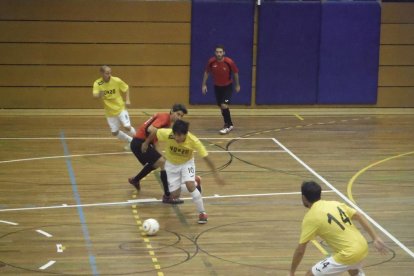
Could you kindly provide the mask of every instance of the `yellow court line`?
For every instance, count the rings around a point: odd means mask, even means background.
[[[304,120],[303,117],[302,117],[298,114],[294,114],[296,118],[297,117],[299,120],[303,121]]]
[[[163,276],[165,274],[161,271],[161,267],[154,251],[150,240],[144,231],[143,231],[141,218],[139,216],[137,209],[137,205],[131,205],[132,209],[132,212],[135,220],[141,233],[141,237],[144,242],[145,245],[148,250],[148,253],[151,257],[152,263],[154,267],[157,271],[157,275],[159,276]],[[133,198],[136,198],[136,191],[134,191]]]
[[[328,256],[329,254],[320,244],[320,243],[315,240],[311,240],[311,241],[314,245],[323,255]]]
[[[355,174],[348,183],[347,187],[347,191],[348,197],[351,201],[355,203],[355,200],[353,199],[352,192],[352,188],[353,184],[357,178],[361,175],[366,171],[371,168],[375,166],[393,159],[401,157],[412,154],[414,154],[414,151],[410,152],[409,152],[401,154],[394,156],[389,157],[371,164],[362,169]]]

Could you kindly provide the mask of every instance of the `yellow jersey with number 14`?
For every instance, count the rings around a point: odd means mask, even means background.
[[[102,97],[106,116],[111,117],[119,115],[125,108],[125,103],[121,94],[121,92],[124,93],[129,89],[128,85],[118,77],[111,76],[109,82],[105,82],[102,78],[97,79],[94,83],[93,88],[93,95],[98,95],[102,90],[104,94]]]
[[[172,129],[157,129],[157,139],[162,142],[166,142],[167,144],[165,151],[165,156],[168,161],[174,164],[182,164],[192,159],[193,157],[193,152],[197,151],[198,155],[203,158],[207,156],[208,154],[203,144],[199,140],[198,138],[189,132],[188,133],[184,142],[179,144],[175,141],[174,136]]]
[[[299,244],[307,242],[313,239],[317,236],[321,237],[331,248],[334,252],[333,257],[336,262],[347,265],[359,263],[361,261],[368,255],[368,245],[366,240],[355,226],[351,220],[352,216],[356,213],[356,210],[347,206],[346,204],[335,201],[331,201],[319,200],[313,204],[305,216],[302,223],[302,230]]]

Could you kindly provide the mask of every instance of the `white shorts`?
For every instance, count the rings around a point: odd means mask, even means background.
[[[188,181],[195,181],[195,167],[194,158],[182,164],[174,164],[166,160],[165,167],[165,168],[167,175],[169,186],[170,193],[171,192],[178,190],[181,186],[181,184],[183,184]]]
[[[356,264],[350,265],[346,265],[337,263],[333,258],[334,257],[330,257],[326,259],[319,262],[312,267],[312,271],[313,275],[317,276],[328,275],[341,275],[345,272],[349,270],[358,270],[360,271],[358,275],[359,276],[365,276],[364,272],[362,270],[362,264],[361,262]]]
[[[110,128],[111,132],[115,132],[119,131],[122,122],[123,127],[130,127],[131,125],[129,115],[127,110],[125,108],[118,116],[108,117],[107,116],[107,121]]]

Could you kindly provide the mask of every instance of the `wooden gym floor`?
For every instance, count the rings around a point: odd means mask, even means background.
[[[386,256],[382,256],[371,247],[365,263],[366,275],[413,275],[414,264],[414,109],[342,108],[314,108],[309,109],[232,109],[235,130],[227,136],[220,136],[217,131],[222,125],[218,109],[191,109],[186,119],[191,122],[191,131],[205,143],[215,164],[227,182],[222,188],[216,184],[203,161],[196,157],[197,173],[203,177],[203,197],[210,221],[205,225],[198,225],[195,207],[185,194],[185,204],[178,206],[162,204],[159,200],[162,195],[158,173],[149,175],[142,183],[142,190],[138,195],[126,180],[142,168],[132,154],[123,151],[123,144],[111,137],[101,110],[0,110],[0,275],[287,275],[293,252],[298,242],[301,221],[306,211],[301,202],[299,190],[303,180],[313,179],[322,184],[324,191],[323,198],[331,200],[348,200],[349,204],[355,204],[368,216],[391,250]],[[316,241],[309,246],[298,272],[300,276],[331,250],[322,242]],[[148,218],[156,218],[160,223],[161,229],[155,237],[141,236],[140,223]],[[155,110],[131,110],[132,123],[136,126],[145,120]]]

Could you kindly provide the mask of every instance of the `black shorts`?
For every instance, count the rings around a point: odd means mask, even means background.
[[[232,83],[226,86],[214,86],[215,92],[216,101],[218,106],[219,106],[222,104],[230,104],[233,90],[233,86]]]
[[[147,151],[144,153],[142,153],[141,148],[141,146],[145,140],[137,138],[133,138],[131,142],[131,150],[142,165],[144,165],[148,163],[152,165],[162,157],[162,156],[155,148],[153,144],[149,144]]]

